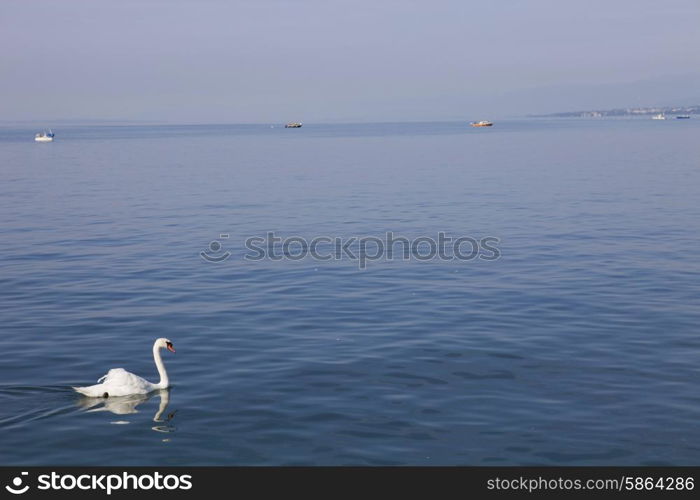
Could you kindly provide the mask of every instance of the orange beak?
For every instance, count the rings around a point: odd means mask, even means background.
[[[170,343],[169,342],[166,346],[168,350],[174,353],[176,352],[172,344]]]

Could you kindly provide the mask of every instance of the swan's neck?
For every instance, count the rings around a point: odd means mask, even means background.
[[[156,366],[160,376],[160,381],[157,385],[157,388],[164,389],[169,387],[169,380],[168,375],[161,357],[160,350],[158,346],[154,345],[153,350],[153,354]]]

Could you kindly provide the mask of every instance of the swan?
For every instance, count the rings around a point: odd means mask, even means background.
[[[154,384],[140,377],[121,368],[110,369],[106,375],[98,379],[98,384],[84,387],[71,387],[76,391],[86,396],[103,398],[124,396],[136,394],[146,394],[156,390],[168,388],[170,385],[168,376],[160,354],[160,350],[165,348],[172,352],[175,352],[172,342],[166,338],[159,338],[154,342],[153,349],[153,355],[160,377],[160,383]]]

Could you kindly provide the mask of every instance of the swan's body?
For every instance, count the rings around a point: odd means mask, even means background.
[[[158,338],[153,345],[153,354],[156,366],[160,376],[160,381],[156,384],[150,382],[140,377],[121,368],[110,369],[106,375],[98,379],[98,384],[84,387],[73,387],[73,389],[82,394],[89,397],[116,397],[137,394],[146,394],[156,390],[166,389],[170,386],[168,376],[160,354],[160,349],[165,348],[175,353],[175,351],[170,340],[163,338]]]

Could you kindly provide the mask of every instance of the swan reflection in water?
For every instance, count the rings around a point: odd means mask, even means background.
[[[107,411],[117,415],[125,415],[139,413],[137,406],[151,399],[153,396],[158,395],[160,400],[159,407],[153,418],[153,422],[159,423],[151,428],[155,431],[166,433],[174,432],[176,429],[171,423],[177,410],[166,413],[170,397],[169,389],[161,389],[145,394],[136,394],[125,396],[101,398],[87,397],[81,397],[77,404],[83,409],[89,412],[94,412]],[[125,424],[130,423],[125,421],[115,421],[114,424]]]

